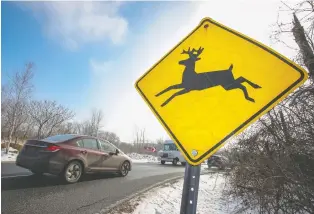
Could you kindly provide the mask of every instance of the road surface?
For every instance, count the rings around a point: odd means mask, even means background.
[[[135,163],[132,170],[127,177],[118,177],[114,175],[110,175],[86,176],[78,183],[67,185],[62,183],[54,176],[47,175],[42,178],[38,178],[22,168],[18,167],[13,163],[1,163],[2,171],[2,187],[1,202],[3,214],[41,214],[45,213],[49,214],[54,213],[63,214],[70,213],[83,214],[96,213],[110,205],[138,191],[169,178],[185,174],[183,166],[162,165],[151,163]]]

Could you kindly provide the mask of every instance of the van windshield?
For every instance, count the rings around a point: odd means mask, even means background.
[[[177,151],[178,150],[175,144],[164,144],[164,149],[162,150],[167,151]]]

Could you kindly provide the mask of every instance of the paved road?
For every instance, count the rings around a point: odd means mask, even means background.
[[[15,176],[24,175],[30,175],[32,174],[29,170],[16,166],[14,162],[2,162],[1,165],[1,177]]]
[[[65,185],[61,184],[56,177],[47,175],[42,178],[37,178],[31,175],[28,171],[14,165],[14,163],[1,163],[2,171],[2,185],[1,196],[2,213],[15,214],[29,214],[56,213],[60,214],[67,213],[82,213],[86,214],[99,212],[103,208],[136,192],[151,185],[169,178],[184,174],[184,167],[180,166],[153,164],[134,164],[133,169],[128,176],[123,178],[113,175],[87,176],[81,181],[75,184]]]

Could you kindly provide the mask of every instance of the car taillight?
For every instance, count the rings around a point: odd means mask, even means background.
[[[59,150],[62,148],[59,146],[53,145],[49,145],[46,149],[46,151],[54,152]]]

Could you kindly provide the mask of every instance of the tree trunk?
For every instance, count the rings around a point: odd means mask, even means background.
[[[310,46],[308,41],[307,41],[304,29],[301,25],[299,20],[296,15],[297,14],[293,14],[294,18],[292,31],[296,42],[299,48],[302,55],[303,61],[307,69],[308,69],[309,75],[312,81],[314,81],[314,55],[313,51]]]
[[[40,139],[41,135],[41,130],[43,125],[41,123],[38,128],[37,135],[37,139]]]
[[[13,117],[13,122],[9,132],[9,137],[7,138],[9,138],[7,143],[6,146],[6,154],[8,154],[11,142],[12,142],[12,137],[14,132],[16,120],[16,115],[14,110]]]

